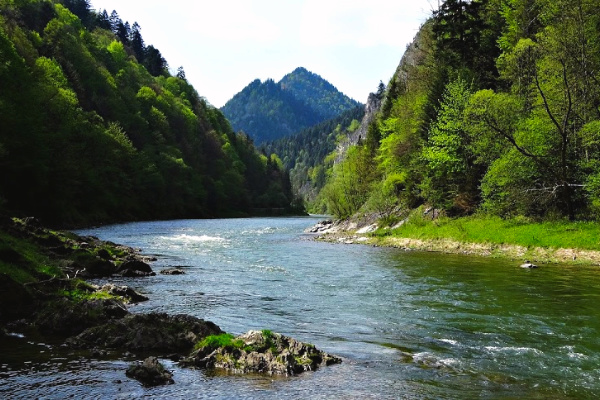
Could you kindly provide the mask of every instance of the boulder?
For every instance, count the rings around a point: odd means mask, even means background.
[[[108,251],[108,250],[107,250],[103,248],[97,250],[97,254],[101,259],[108,260],[112,259],[112,257]]]
[[[106,277],[110,276],[115,273],[116,269],[115,265],[110,261],[103,259],[99,257],[95,257],[94,259],[88,260],[81,266],[82,276],[87,277]]]
[[[173,384],[172,373],[166,370],[156,357],[148,357],[141,363],[137,363],[130,366],[126,372],[126,375],[141,382],[145,386],[155,386],[169,384]]]
[[[116,296],[122,297],[130,303],[137,303],[149,300],[149,298],[139,293],[130,287],[125,285],[119,286],[112,284],[106,284],[98,289],[99,292],[105,292],[111,295]]]
[[[96,347],[120,349],[139,353],[168,354],[175,353],[188,354],[197,342],[207,336],[222,333],[221,329],[214,323],[186,315],[169,315],[160,313],[129,315],[121,320],[110,321],[104,324],[87,329],[79,335],[68,340],[68,344],[74,347],[85,348]]]
[[[149,264],[139,260],[129,260],[122,263],[120,267],[118,268],[117,273],[125,277],[137,277],[154,276],[155,274]]]
[[[34,324],[44,334],[57,334],[66,336],[79,334],[87,328],[102,324],[108,321],[123,318],[129,313],[123,303],[114,299],[106,299],[86,300],[75,302],[66,298],[62,298],[44,307],[35,317]]]
[[[166,275],[180,275],[185,274],[185,273],[182,269],[178,268],[168,268],[160,271],[161,274]]]
[[[324,220],[319,222],[312,227],[306,230],[307,233],[321,233],[326,231],[332,228],[333,224],[334,224],[332,220]]]
[[[198,367],[223,369],[235,373],[259,373],[271,375],[292,375],[307,371],[315,370],[321,366],[334,364],[342,362],[340,358],[319,350],[313,345],[301,342],[286,336],[268,331],[249,331],[248,333],[232,338],[230,342],[223,345],[222,340],[218,347],[210,342],[201,345],[188,358],[182,361],[182,365],[193,365]]]
[[[522,264],[521,263],[520,268],[529,269],[538,268],[538,266],[537,265],[532,263],[528,260],[527,260]]]

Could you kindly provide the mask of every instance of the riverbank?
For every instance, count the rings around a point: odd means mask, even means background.
[[[256,373],[290,375],[341,362],[339,358],[316,349],[313,345],[305,344],[266,330],[269,334],[280,339],[276,345],[256,347],[251,340],[228,355],[230,362],[225,364],[203,362],[204,358],[212,360],[230,350],[227,345],[207,348],[199,359],[193,352],[205,340],[225,334],[215,323],[185,314],[169,314],[160,312],[132,313],[128,305],[150,300],[129,286],[115,285],[113,278],[121,282],[125,278],[138,284],[157,275],[150,264],[158,259],[143,255],[139,249],[101,240],[94,236],[81,236],[74,233],[47,229],[35,219],[1,218],[0,224],[0,339],[21,338],[24,342],[34,337],[54,343],[41,352],[61,352],[62,347],[86,354],[91,359],[99,357],[121,359],[126,356],[151,357],[127,369],[127,376],[138,380],[146,386],[174,383],[172,377],[158,361],[157,357],[171,360],[185,366],[199,366],[203,368],[228,370],[235,373]],[[166,276],[185,274],[184,267],[164,264],[159,273]],[[107,284],[94,285],[83,279],[98,279]],[[198,358],[193,362],[183,363],[191,357]],[[236,368],[244,362],[246,366],[242,370]]]
[[[314,233],[318,233],[317,240],[350,244],[354,243],[397,248],[409,250],[471,255],[502,258],[521,261],[526,259],[540,264],[547,263],[565,263],[583,265],[600,265],[600,228],[596,224],[584,222],[573,223],[567,222],[557,222],[537,223],[521,219],[506,220],[490,217],[474,217],[453,219],[435,216],[432,210],[420,211],[394,223],[392,227],[380,227],[376,218],[362,217],[357,219],[321,224],[320,229],[313,229]]]

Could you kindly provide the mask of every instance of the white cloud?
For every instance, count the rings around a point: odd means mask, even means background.
[[[416,32],[414,21],[419,20],[424,21],[430,15],[431,11],[429,7],[423,7],[424,1],[405,1],[371,0],[367,3],[363,0],[306,0],[303,6],[301,28],[301,39],[304,45],[315,46],[328,46],[343,45],[365,47],[386,46],[398,48],[403,48],[412,38]]]
[[[278,21],[269,17],[278,6],[276,2],[267,0],[258,1],[230,0],[228,1],[190,2],[187,13],[192,13],[186,18],[187,24],[186,29],[201,36],[202,40],[211,39],[230,42],[239,42],[258,41],[264,43],[271,42],[277,39],[282,33],[281,27],[278,25]]]

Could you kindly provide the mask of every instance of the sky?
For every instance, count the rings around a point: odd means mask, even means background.
[[[174,75],[178,67],[183,66],[188,80],[203,97],[216,107],[220,107],[255,79],[265,80],[270,78],[277,81],[298,67],[303,67],[321,76],[351,98],[364,103],[369,93],[375,91],[380,81],[388,84],[407,46],[437,4],[437,0],[178,0],[90,0],[91,7],[97,10],[106,9],[109,14],[115,9],[123,21],[138,22],[146,45],[152,45],[159,49]]]

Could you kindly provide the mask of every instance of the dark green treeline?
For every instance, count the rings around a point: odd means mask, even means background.
[[[276,157],[267,157],[258,153],[248,136],[235,133],[221,112],[206,102],[186,80],[183,68],[179,68],[175,77],[170,75],[167,63],[158,49],[144,43],[140,26],[122,21],[116,12],[92,11],[87,0],[0,0],[0,208],[12,213],[35,215],[51,225],[79,225],[122,220],[237,215],[259,208],[289,208],[292,199],[289,178]]]

